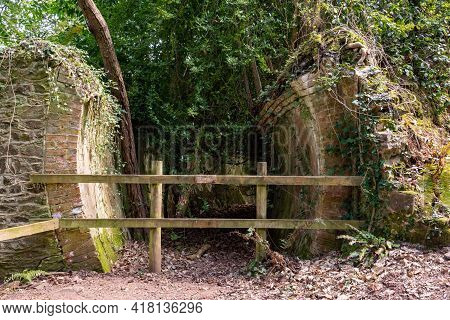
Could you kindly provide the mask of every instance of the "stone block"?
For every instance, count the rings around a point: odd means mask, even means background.
[[[389,212],[400,213],[408,213],[412,214],[414,210],[418,195],[417,193],[408,191],[394,191],[389,193],[387,203],[387,208]]]

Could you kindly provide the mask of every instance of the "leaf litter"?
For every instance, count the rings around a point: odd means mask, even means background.
[[[59,272],[41,276],[26,285],[7,283],[0,286],[0,299],[450,299],[450,261],[445,258],[450,247],[430,250],[417,245],[405,244],[390,251],[389,255],[378,261],[371,268],[356,266],[337,252],[332,252],[310,260],[302,260],[295,257],[285,256],[282,268],[266,268],[273,271],[255,276],[249,275],[248,266],[254,256],[254,243],[244,239],[234,232],[203,230],[165,230],[163,238],[163,262],[161,274],[148,273],[148,248],[145,243],[129,241],[121,252],[121,256],[110,273],[101,273],[86,271]],[[205,251],[199,256],[192,259],[199,251]]]

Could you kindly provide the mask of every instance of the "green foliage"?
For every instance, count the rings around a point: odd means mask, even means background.
[[[293,5],[288,2],[253,0],[201,1],[169,1],[97,0],[96,3],[108,23],[127,85],[135,123],[165,125],[207,124],[214,123],[220,125],[247,124],[251,121],[250,110],[243,82],[245,72],[248,77],[252,97],[256,99],[257,93],[253,85],[251,63],[255,60],[263,86],[275,80],[276,68],[283,65],[288,53],[287,43],[290,29]],[[4,36],[3,45],[31,36],[44,37],[63,43],[69,43],[87,51],[92,65],[101,66],[101,61],[96,44],[86,27],[80,28],[78,22],[83,20],[73,1],[53,1],[22,0],[8,2],[4,5],[5,17],[2,28]],[[7,34],[9,29],[25,31],[15,34]],[[71,26],[60,26],[56,21],[64,21]]]
[[[244,84],[244,72],[248,76],[252,99],[258,98],[253,81],[251,63],[256,62],[263,86],[270,86],[288,58],[300,47],[311,51],[313,46],[304,44],[315,39],[320,42],[319,32],[345,26],[358,30],[380,46],[374,47],[382,66],[388,68],[408,86],[415,85],[429,105],[429,110],[436,115],[443,113],[449,105],[448,87],[450,81],[448,40],[450,3],[444,0],[381,0],[338,0],[281,2],[277,1],[245,0],[212,1],[148,0],[138,1],[97,0],[96,4],[107,20],[127,84],[135,123],[150,124],[201,124],[214,122],[218,124],[247,123],[251,120],[250,107]],[[84,25],[83,18],[74,1],[64,0],[4,0],[0,6],[0,45],[6,45],[30,37],[40,37],[66,44],[71,44],[87,51],[92,64],[100,67],[101,61],[96,43]]]
[[[435,212],[432,216],[423,218],[423,223],[427,226],[426,239],[427,242],[432,245],[440,242],[439,240],[446,236],[446,233],[448,233],[450,228],[450,209],[443,205],[438,205],[441,212]]]
[[[344,235],[338,236],[338,239],[342,239],[346,241],[343,246],[342,250],[355,265],[362,265],[369,267],[378,260],[388,255],[390,250],[399,246],[384,238],[378,237],[369,232],[357,229],[352,227],[354,231],[354,235]]]
[[[170,233],[170,240],[172,241],[176,241],[184,237],[182,236],[184,235],[181,235],[177,233],[172,230]]]
[[[336,172],[335,168],[330,168],[329,174],[344,174],[348,172],[365,177],[363,181],[360,207],[358,212],[349,212],[346,218],[361,219],[369,221],[369,230],[373,231],[372,227],[381,218],[379,214],[382,204],[380,197],[381,191],[390,187],[382,173],[383,163],[378,150],[379,142],[375,132],[380,117],[375,110],[388,106],[392,103],[391,91],[387,89],[380,90],[378,85],[389,81],[384,77],[382,82],[379,78],[383,76],[378,68],[372,67],[366,69],[368,77],[365,82],[361,82],[361,91],[351,103],[357,107],[344,114],[334,125],[334,131],[339,143],[327,146],[326,151],[331,154],[341,157],[348,160],[344,165],[339,164],[339,168],[344,172]],[[355,67],[347,64],[338,64],[332,73],[327,74],[319,79],[322,88],[337,97],[336,86],[344,77],[355,74]]]
[[[386,67],[392,71],[392,75],[401,79],[405,85],[418,87],[419,91],[423,92],[423,97],[429,104],[429,109],[434,115],[443,113],[450,104],[448,92],[450,80],[450,58],[448,46],[449,42],[450,2],[443,0],[427,0],[423,1],[411,0],[397,0],[393,1],[383,0],[329,0],[322,3],[322,17],[327,29],[337,25],[347,25],[358,30],[371,37],[380,45],[377,49],[382,67]]]
[[[84,22],[77,14],[77,8],[76,1],[44,0],[2,0],[0,4],[0,48],[10,45],[29,38],[41,38],[67,44],[71,43],[76,35],[80,33],[84,27]]]
[[[240,0],[216,1],[105,1],[96,1],[108,22],[128,87],[135,122],[140,123],[164,125],[176,123],[180,125],[193,124],[247,124],[250,118],[250,111],[243,88],[243,71],[247,73],[251,83],[252,78],[250,65],[254,59],[257,64],[263,83],[268,83],[274,79],[266,60],[284,62],[288,51],[284,45],[289,26],[289,7],[276,1]],[[98,58],[96,46],[87,36],[82,35],[79,39],[78,45],[88,50],[90,56]],[[257,94],[253,88],[252,93],[254,98]]]
[[[372,228],[380,218],[379,214],[379,210],[382,204],[380,197],[381,189],[388,187],[387,182],[383,176],[382,172],[383,162],[379,155],[378,148],[378,141],[375,133],[375,129],[378,122],[378,117],[373,116],[372,109],[377,103],[383,103],[390,100],[384,97],[380,97],[372,91],[368,90],[367,92],[359,94],[353,103],[358,106],[359,110],[358,136],[354,140],[351,138],[345,141],[352,152],[355,156],[359,155],[358,168],[358,174],[365,177],[362,185],[361,206],[360,211],[366,212],[366,218],[369,222],[369,230],[372,231]]]
[[[48,273],[44,271],[40,270],[27,270],[27,269],[20,273],[16,273],[12,274],[9,278],[6,279],[6,282],[19,281],[24,284],[31,283],[34,279],[44,275],[47,275]]]
[[[247,275],[254,277],[260,277],[266,275],[268,271],[264,264],[264,263],[255,259],[252,259],[248,264],[246,267],[246,271]]]

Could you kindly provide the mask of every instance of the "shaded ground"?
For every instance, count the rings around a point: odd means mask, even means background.
[[[173,233],[166,231],[163,243],[163,273],[157,275],[147,273],[147,249],[144,244],[132,242],[128,243],[114,269],[109,275],[90,272],[59,273],[39,278],[29,285],[20,285],[11,283],[0,286],[0,299],[450,299],[450,262],[443,258],[449,248],[433,251],[427,251],[417,246],[405,245],[392,251],[389,257],[378,263],[371,269],[357,268],[334,252],[313,260],[287,259],[289,268],[282,271],[272,271],[266,276],[257,277],[248,275],[246,268],[253,255],[253,244],[246,242],[235,234],[211,232],[197,230]],[[195,252],[205,243],[212,246],[200,259],[191,260],[186,257]]]

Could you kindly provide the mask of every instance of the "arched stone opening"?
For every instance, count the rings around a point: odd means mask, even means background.
[[[343,119],[351,118],[351,113],[347,108],[351,103],[358,91],[358,81],[356,77],[344,78],[337,86],[338,100],[317,85],[316,81],[318,77],[316,73],[306,73],[290,83],[290,87],[263,107],[259,115],[260,119],[259,125],[265,128],[272,140],[272,163],[274,174],[287,175],[352,175],[352,160],[337,152],[332,152],[332,148],[339,145],[339,137],[334,126]],[[351,187],[331,186],[274,186],[272,194],[273,207],[272,212],[272,218],[336,219],[340,219],[347,214],[357,199],[357,193]],[[271,233],[276,241],[283,238],[295,254],[302,256],[308,256],[324,252],[336,247],[335,232],[326,231],[300,232],[279,231]]]
[[[380,69],[371,65],[357,67],[343,74],[330,90],[321,85],[321,74],[331,74],[324,71],[305,73],[290,82],[283,92],[264,105],[259,114],[259,124],[272,138],[272,174],[289,175],[361,175],[366,177],[361,188],[329,186],[325,187],[304,187],[298,186],[274,187],[272,194],[273,205],[271,218],[347,219],[355,217],[366,220],[370,230],[387,237],[432,245],[447,244],[449,239],[448,199],[444,196],[430,195],[430,172],[434,172],[438,184],[445,184],[445,158],[448,147],[448,132],[435,125],[425,116],[413,93],[402,91],[386,77]],[[294,254],[305,257],[322,253],[337,247],[336,232],[322,231],[271,232],[275,243],[287,246]],[[373,99],[369,109],[359,109],[360,97],[367,94]],[[342,145],[347,138],[355,139],[353,149]],[[361,134],[361,122],[366,126],[366,134]],[[363,122],[369,117],[373,118],[373,123]],[[428,168],[438,168],[442,165],[442,172]]]

